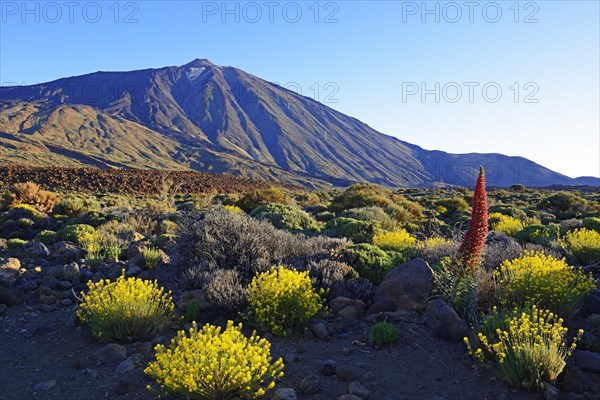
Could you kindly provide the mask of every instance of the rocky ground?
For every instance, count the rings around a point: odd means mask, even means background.
[[[285,376],[265,399],[401,400],[408,399],[442,400],[447,399],[542,399],[544,395],[510,388],[468,357],[462,339],[467,332],[463,322],[445,302],[429,300],[430,269],[424,261],[417,259],[392,271],[379,287],[370,308],[359,300],[338,297],[331,302],[332,313],[323,319],[312,322],[305,333],[289,338],[268,337],[273,343],[273,355],[285,359]],[[0,400],[19,399],[153,399],[158,397],[145,388],[152,381],[144,375],[143,369],[153,356],[153,345],[159,342],[167,343],[183,323],[177,323],[152,342],[121,345],[99,343],[75,317],[77,294],[85,288],[85,281],[117,277],[124,268],[128,274],[146,278],[156,278],[167,288],[174,288],[171,266],[166,265],[153,271],[143,269],[133,263],[113,262],[90,268],[81,257],[80,249],[67,242],[58,242],[49,248],[40,243],[32,243],[22,249],[6,252],[0,258],[0,279],[7,288],[0,293]],[[600,354],[587,351],[577,351],[557,384],[560,391],[557,397],[568,399],[598,399],[600,395]],[[396,324],[402,333],[400,339],[389,347],[377,348],[369,338],[369,329],[374,323],[385,320]],[[185,292],[175,290],[174,297],[179,308],[191,298],[201,306],[201,323],[209,321],[214,324],[226,322],[209,305],[198,290]],[[596,292],[585,304],[588,313],[600,305],[600,298]],[[589,334],[597,334],[592,327],[585,327]],[[576,321],[579,327],[585,324],[584,320]]]

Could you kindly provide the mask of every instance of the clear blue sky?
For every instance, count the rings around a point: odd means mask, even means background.
[[[568,176],[600,175],[599,60],[599,1],[552,1],[520,2],[510,1],[438,2],[382,1],[280,1],[232,2],[212,1],[77,1],[1,1],[0,5],[0,83],[5,84],[30,84],[101,70],[128,70],[184,64],[196,58],[207,58],[217,64],[235,66],[266,79],[292,88],[359,119],[382,132],[426,148],[455,152],[493,152],[524,156]]]

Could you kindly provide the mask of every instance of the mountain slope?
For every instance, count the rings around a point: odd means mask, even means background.
[[[428,186],[437,182],[470,186],[479,164],[498,170],[497,177],[489,176],[488,182],[500,186],[521,183],[530,185],[575,184],[574,180],[521,158],[492,154],[455,155],[437,151],[429,151],[380,133],[361,122],[310,99],[232,67],[217,66],[206,60],[195,60],[183,66],[127,72],[99,72],[26,87],[3,87],[0,94],[0,157],[7,162],[49,163],[109,167],[188,169],[210,172],[227,172],[252,176],[261,176],[304,183],[311,181],[345,185],[359,180],[394,186]]]

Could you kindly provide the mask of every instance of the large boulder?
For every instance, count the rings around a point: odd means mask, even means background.
[[[463,338],[467,336],[469,332],[467,323],[442,299],[435,299],[428,303],[425,315],[426,324],[433,332],[440,339],[451,342],[458,342],[463,340]]]
[[[375,293],[374,303],[370,312],[393,311],[396,309],[403,309],[421,311],[427,307],[427,302],[431,292],[433,272],[427,262],[419,258],[398,266],[389,272],[385,277]]]
[[[19,259],[15,258],[0,258],[0,284],[6,287],[10,287],[15,281],[19,275],[21,266]]]

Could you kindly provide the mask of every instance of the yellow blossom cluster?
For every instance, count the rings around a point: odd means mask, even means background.
[[[566,318],[575,314],[578,310],[584,297],[595,288],[595,282],[591,275],[586,275],[580,270],[576,271],[563,260],[559,260],[539,252],[525,252],[521,257],[503,262],[496,273],[498,280],[501,300],[509,306],[516,305],[535,304],[540,307],[548,309]]]
[[[150,363],[144,372],[153,378],[166,393],[182,395],[189,399],[212,400],[228,400],[236,396],[244,398],[254,398],[262,396],[275,385],[275,380],[283,376],[283,362],[281,358],[273,362],[270,351],[270,344],[266,339],[258,337],[254,331],[249,339],[242,334],[242,324],[236,326],[229,320],[225,329],[208,324],[199,329],[195,321],[187,336],[185,331],[180,331],[167,349],[162,345],[156,345],[156,361]]]
[[[600,262],[600,233],[596,231],[584,228],[568,231],[560,241],[565,250],[578,262],[583,265],[588,265]]]
[[[551,382],[555,380],[564,368],[567,359],[575,348],[577,342],[584,332],[580,330],[570,347],[565,342],[567,328],[563,326],[563,319],[548,311],[533,307],[522,309],[516,309],[511,312],[500,314],[496,308],[484,319],[483,326],[497,326],[496,330],[487,335],[482,332],[478,334],[479,348],[473,349],[470,345],[469,340],[465,338],[470,354],[484,363],[487,358],[493,360],[502,377],[511,384],[528,388],[542,389],[545,382]]]
[[[495,212],[497,213],[489,213],[488,219],[493,230],[503,233],[510,236],[513,236],[524,228],[523,222],[516,218],[511,216],[505,215],[501,213]]]
[[[88,282],[89,293],[82,293],[82,300],[77,315],[81,321],[89,326],[93,334],[101,340],[111,342],[116,341],[120,342],[150,340],[169,323],[174,315],[174,304],[171,298],[171,292],[165,292],[163,288],[159,288],[156,281],[148,281],[131,277],[127,279],[123,274],[116,281],[102,280],[96,283]]]
[[[301,272],[284,268],[282,265],[271,269],[256,276],[248,287],[250,314],[262,328],[275,334],[284,336],[292,333],[294,329],[302,326],[318,313],[323,308],[325,291],[321,289],[318,293],[313,287],[308,272]]]
[[[383,250],[388,251],[401,251],[416,245],[417,239],[405,230],[403,229],[399,229],[392,232],[385,232],[377,234],[373,237],[373,244]]]

